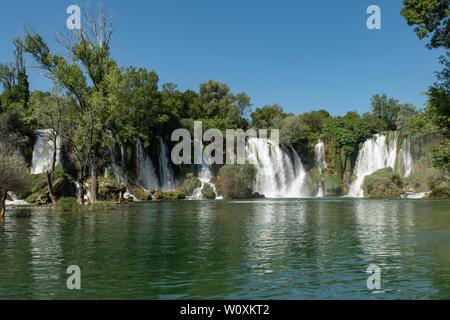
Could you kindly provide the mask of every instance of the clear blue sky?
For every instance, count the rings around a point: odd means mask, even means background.
[[[439,70],[437,58],[443,52],[425,49],[425,42],[419,40],[400,14],[401,0],[290,1],[216,0],[143,1],[103,0],[101,4],[114,12],[116,29],[112,41],[112,55],[120,65],[133,65],[157,71],[160,77],[160,83],[175,82],[181,90],[190,89],[197,90],[200,83],[212,79],[227,83],[234,92],[245,92],[250,96],[255,107],[278,102],[288,112],[298,113],[324,108],[334,115],[341,115],[350,110],[356,110],[361,113],[369,111],[370,97],[376,93],[384,93],[422,108],[427,98],[421,94],[434,80],[434,71]],[[67,7],[71,4],[83,5],[86,1],[62,0],[38,1],[9,0],[2,2],[0,14],[0,62],[12,62],[12,39],[23,34],[25,24],[34,28],[46,38],[53,49],[61,49],[54,41],[56,32],[64,27]],[[382,30],[368,30],[366,8],[372,4],[380,5],[382,14]],[[52,84],[30,69],[31,89],[48,90]],[[90,1],[94,6],[98,1]]]

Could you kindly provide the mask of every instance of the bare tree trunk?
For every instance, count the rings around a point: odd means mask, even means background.
[[[56,203],[56,198],[54,194],[52,183],[51,171],[46,171],[47,178],[47,182],[49,194],[49,196],[53,205],[57,204]]]
[[[55,168],[56,164],[57,150],[57,138],[55,138],[53,142],[53,152],[52,159],[51,172],[53,172]]]
[[[7,196],[7,192],[6,191],[2,191],[0,194],[0,220],[2,220],[4,218],[6,210],[6,204],[5,204]]]
[[[91,166],[91,177],[92,181],[91,185],[90,202],[93,203],[97,202],[98,188],[98,171],[96,165],[92,165],[94,166]]]

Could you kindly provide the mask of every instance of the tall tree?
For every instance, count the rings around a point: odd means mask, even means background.
[[[64,55],[52,53],[47,44],[39,34],[27,33],[23,40],[15,39],[16,46],[33,57],[42,73],[47,77],[52,80],[55,86],[63,90],[72,97],[76,104],[70,115],[77,130],[70,139],[72,150],[75,154],[76,166],[78,170],[78,182],[81,187],[79,194],[79,202],[83,201],[84,194],[83,187],[87,169],[92,178],[91,202],[95,202],[97,198],[98,184],[98,167],[103,158],[103,138],[107,129],[105,125],[109,112],[111,99],[108,87],[105,83],[109,76],[110,72],[116,68],[116,64],[110,57],[109,46],[112,33],[112,18],[107,17],[103,8],[101,6],[98,19],[88,6],[83,22],[85,22],[80,30],[74,30],[64,35],[60,34],[58,39],[67,50],[66,59]]]
[[[387,98],[386,94],[380,95],[377,94],[372,97],[371,102],[372,111],[374,115],[386,122],[388,130],[396,130],[396,123],[398,114],[401,108],[399,101],[393,98]]]
[[[414,30],[419,39],[430,38],[430,42],[426,46],[431,49],[434,48],[443,47],[449,50],[450,42],[450,0],[404,0],[403,3],[404,7],[401,11],[401,15],[407,20],[408,25],[415,26]]]

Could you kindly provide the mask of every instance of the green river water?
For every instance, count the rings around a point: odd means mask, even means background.
[[[148,203],[119,207],[116,211],[77,213],[56,213],[49,209],[33,209],[31,218],[14,218],[10,212],[0,226],[0,299],[450,299],[450,201],[325,199],[319,200],[191,201]],[[369,274],[365,272],[371,263],[381,268],[381,290],[369,290],[366,284]],[[78,265],[81,269],[81,290],[68,290],[66,281],[69,276],[66,272],[69,265]]]

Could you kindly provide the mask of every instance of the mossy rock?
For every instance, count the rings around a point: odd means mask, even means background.
[[[215,193],[213,188],[209,184],[205,183],[201,191],[203,197],[206,199],[214,200],[216,197],[216,193]]]
[[[364,196],[368,198],[399,198],[403,193],[403,184],[399,174],[395,173],[391,168],[385,168],[377,171],[371,175],[365,177],[364,179],[363,186]]]
[[[166,200],[167,194],[160,190],[155,190],[157,191],[154,191],[152,195],[153,195],[153,200],[159,201],[164,200]]]
[[[340,175],[336,174],[328,173],[330,174],[323,175],[324,183],[324,195],[329,196],[338,196],[342,195],[343,191],[342,187],[343,187],[342,179],[341,179]]]
[[[143,201],[148,201],[152,200],[152,196],[151,193],[150,193],[145,190],[135,186],[129,186],[130,191],[138,200]]]
[[[439,187],[434,190],[433,190],[429,196],[431,198],[446,199],[450,199],[450,188],[448,187],[443,187],[441,188]]]

